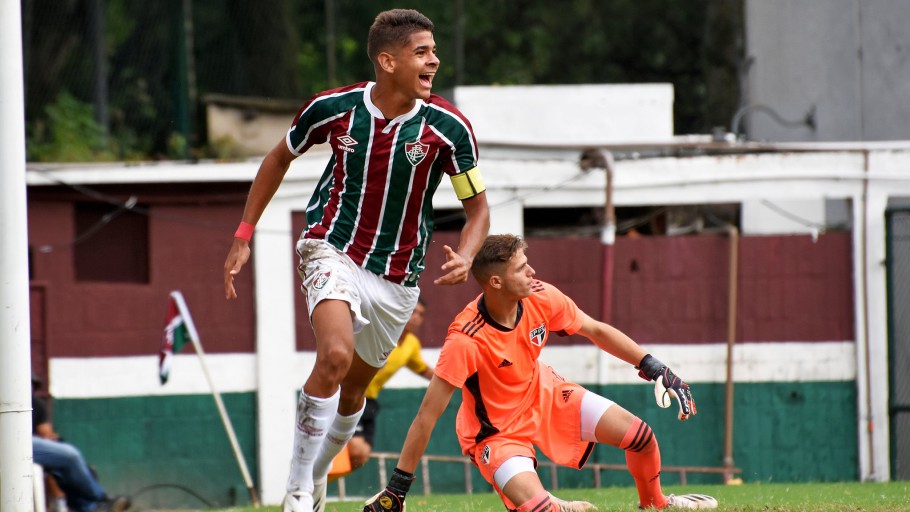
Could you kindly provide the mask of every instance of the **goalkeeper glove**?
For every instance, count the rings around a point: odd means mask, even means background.
[[[411,484],[416,478],[413,474],[402,471],[396,467],[394,470],[387,487],[378,493],[366,502],[362,512],[405,512],[405,499]]]
[[[689,386],[677,376],[668,367],[648,353],[642,360],[637,368],[641,377],[648,381],[655,381],[655,397],[658,405],[663,408],[669,407],[671,403],[670,397],[676,398],[679,405],[678,419],[683,421],[697,413],[696,405]]]

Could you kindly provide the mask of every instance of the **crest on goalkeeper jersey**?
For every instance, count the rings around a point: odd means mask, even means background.
[[[541,324],[541,325],[531,331],[529,337],[531,343],[537,346],[541,346],[546,338],[546,329],[545,324]]]

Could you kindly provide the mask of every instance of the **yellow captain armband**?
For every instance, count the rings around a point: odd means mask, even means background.
[[[476,196],[485,190],[485,185],[479,171],[479,167],[475,167],[466,172],[450,176],[450,178],[458,200],[464,200]]]

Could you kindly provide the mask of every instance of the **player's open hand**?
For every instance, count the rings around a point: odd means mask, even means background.
[[[467,281],[471,265],[469,261],[447,245],[442,246],[446,256],[446,261],[441,268],[443,275],[435,280],[433,284],[442,285],[450,285],[459,284]]]
[[[233,282],[235,277],[239,272],[242,267],[248,260],[251,252],[248,241],[235,237],[224,265],[224,280],[225,294],[227,299],[237,299],[237,294]]]
[[[646,380],[655,382],[655,397],[658,405],[663,408],[668,408],[671,404],[671,398],[676,398],[679,405],[678,419],[684,421],[697,413],[696,405],[689,386],[668,367],[649,354],[642,359],[638,367],[640,376]]]
[[[696,405],[689,386],[677,376],[668,367],[664,367],[662,374],[656,381],[655,386],[655,397],[659,406],[663,408],[668,408],[671,404],[671,397],[676,399],[679,405],[678,419],[684,421],[697,413]]]

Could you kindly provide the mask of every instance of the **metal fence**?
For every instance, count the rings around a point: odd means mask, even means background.
[[[472,479],[472,464],[469,458],[461,456],[425,455],[421,457],[420,469],[424,495],[432,495],[432,487],[431,474],[429,467],[430,462],[443,462],[463,465],[465,485],[465,494],[474,494]],[[673,472],[680,474],[680,485],[686,485],[688,473],[708,473],[724,475],[729,470],[722,467],[690,466],[661,466],[661,473]],[[378,460],[378,488],[384,488],[388,481],[387,463],[390,459],[393,463],[398,460],[400,453],[388,452],[373,452],[370,457]],[[619,471],[628,472],[626,464],[588,463],[582,470],[594,471],[594,488],[602,488],[602,472],[607,471]],[[550,461],[539,461],[538,467],[549,469],[549,481],[548,490],[554,491],[559,489],[557,470],[560,466]],[[348,500],[344,478],[340,478],[338,482],[339,500]],[[738,475],[742,470],[738,468],[733,468],[732,472]]]
[[[888,213],[887,226],[887,247],[889,334],[889,377],[891,450],[891,478],[901,480],[910,480],[910,374],[906,370],[910,365],[910,210],[896,210]]]

